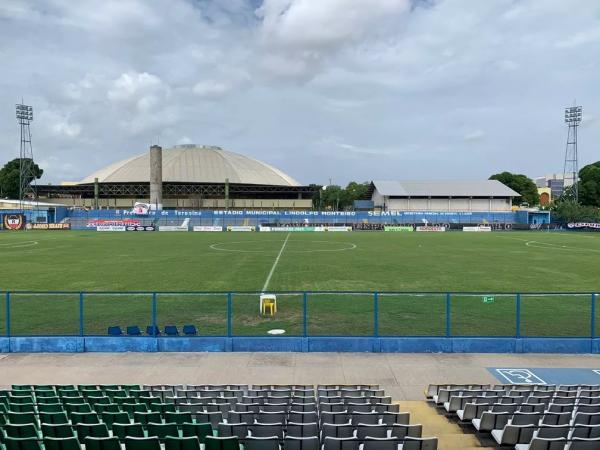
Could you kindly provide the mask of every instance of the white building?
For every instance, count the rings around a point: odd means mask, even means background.
[[[473,211],[478,212],[511,211],[513,198],[520,195],[497,180],[485,180],[483,181],[374,181],[371,186],[371,198],[375,208],[385,211]]]

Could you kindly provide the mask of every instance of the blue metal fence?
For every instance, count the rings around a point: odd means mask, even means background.
[[[479,338],[490,337],[513,338],[564,338],[568,337],[595,338],[598,334],[597,293],[576,293],[394,292],[289,291],[276,293],[279,311],[273,316],[262,315],[259,310],[259,292],[134,292],[13,291],[1,293],[5,308],[0,309],[0,337],[44,336],[105,336],[109,326],[139,325],[142,329],[149,325],[162,328],[167,325],[196,325],[199,337],[271,337],[270,329],[284,329],[283,336],[304,337],[412,337]]]

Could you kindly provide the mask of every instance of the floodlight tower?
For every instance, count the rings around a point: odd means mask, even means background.
[[[32,182],[35,187],[36,175],[34,171],[34,165],[30,126],[30,122],[33,121],[33,110],[31,106],[20,104],[16,104],[16,117],[20,127],[20,156],[19,196],[19,207],[22,212],[25,208],[25,201],[30,197],[35,198],[36,194],[35,190],[32,186]]]
[[[578,202],[578,145],[577,141],[578,133],[578,127],[581,121],[582,115],[582,106],[565,107],[565,122],[568,126],[568,131],[563,174],[563,192],[565,192],[569,181],[571,184],[570,195],[575,202]]]

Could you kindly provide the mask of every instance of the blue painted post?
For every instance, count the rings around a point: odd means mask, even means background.
[[[6,318],[6,337],[10,337],[11,316],[10,311],[10,292],[6,292],[5,297]]]
[[[228,337],[232,337],[232,295],[230,291],[227,295],[227,335]]]
[[[596,298],[597,294],[593,292],[591,299],[591,331],[590,335],[593,340],[596,336]]]
[[[446,297],[446,337],[451,337],[451,294],[447,292]]]
[[[378,292],[373,293],[374,307],[374,337],[377,338],[379,334],[379,330],[378,315],[379,317],[378,310]]]
[[[80,292],[79,295],[79,332],[80,336],[84,336],[84,296],[83,292]]]
[[[156,336],[158,336],[158,333],[156,332],[157,328],[157,296],[156,292],[152,292],[152,318],[153,332],[154,330]]]
[[[306,337],[308,336],[307,319],[307,315],[308,297],[307,292],[304,292],[303,295],[303,336]]]
[[[516,299],[516,338],[520,338],[521,336],[521,294],[517,292]]]

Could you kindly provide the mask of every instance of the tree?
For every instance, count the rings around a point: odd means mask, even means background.
[[[587,165],[579,171],[579,181],[578,185],[579,193],[579,200],[582,205],[584,205],[600,207],[600,161]]]
[[[360,183],[352,181],[344,188],[337,185],[332,185],[328,186],[324,189],[320,187],[318,192],[313,199],[314,203],[318,208],[323,209],[327,208],[337,210],[342,210],[351,208],[355,200],[362,199],[367,195],[370,183],[366,182]]]
[[[552,212],[554,221],[563,223],[576,222],[600,222],[600,209],[593,206],[583,206],[571,200],[559,200],[552,205]]]
[[[530,205],[535,205],[539,204],[539,194],[535,182],[525,175],[519,174],[514,174],[506,171],[501,173],[492,175],[489,179],[499,181],[520,194],[520,196],[513,198],[513,204],[518,205],[524,202],[528,203]]]
[[[20,157],[6,163],[0,171],[0,190],[2,197],[6,197],[18,200],[20,192]],[[32,171],[34,175],[29,177],[30,179],[26,181],[29,184],[35,179],[41,178],[43,171],[37,164],[33,163]],[[32,159],[26,159],[27,162],[31,163]]]

